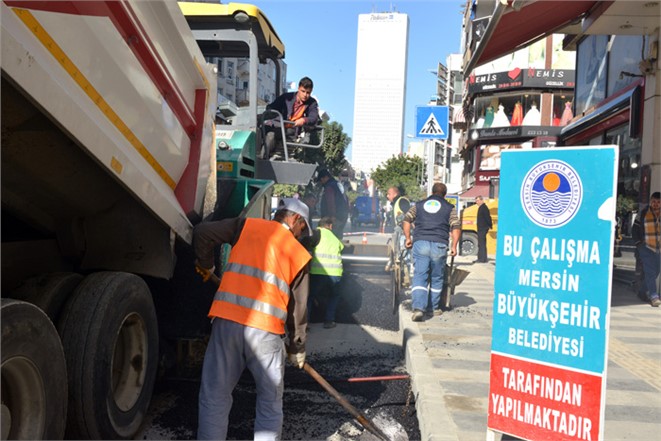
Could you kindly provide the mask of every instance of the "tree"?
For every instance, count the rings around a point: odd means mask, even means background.
[[[325,122],[321,124],[324,128],[324,139],[321,149],[306,149],[306,162],[314,162],[318,163],[320,167],[325,167],[335,176],[339,175],[341,171],[348,167],[348,163],[344,155],[346,149],[352,140],[343,130],[343,125],[335,121]]]
[[[324,121],[322,125],[324,128],[324,138],[322,146],[318,149],[312,148],[305,148],[302,153],[304,162],[309,163],[318,163],[320,168],[327,168],[333,176],[337,176],[350,165],[343,154],[351,141],[351,139],[343,130],[343,125],[335,121],[328,122]],[[302,186],[286,184],[274,184],[274,195],[281,197],[291,197],[295,194],[303,195],[310,193],[315,193],[315,187],[313,183],[310,183],[306,186]],[[301,160],[300,156],[296,159]]]
[[[293,197],[296,193],[300,194],[301,190],[300,186],[292,184],[275,184],[273,188],[273,195],[275,196],[288,198]]]
[[[377,187],[384,190],[392,186],[398,186],[403,194],[412,200],[420,200],[427,196],[421,186],[421,180],[424,170],[424,163],[423,159],[417,156],[412,157],[404,156],[393,156],[384,163],[378,166],[371,176]]]
[[[633,198],[621,195],[618,195],[616,202],[616,214],[622,214],[627,213],[635,210],[638,208],[638,204],[636,202]]]

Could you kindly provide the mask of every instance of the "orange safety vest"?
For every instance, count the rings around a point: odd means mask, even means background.
[[[298,108],[296,112],[291,115],[289,115],[289,120],[294,122],[299,119],[303,117],[306,109],[307,109],[307,105],[303,104]],[[285,127],[290,128],[295,126],[292,124],[286,124]]]
[[[231,252],[218,290],[214,297],[208,316],[221,318],[276,334],[284,334],[291,284],[297,275],[311,259],[311,255],[298,241],[290,231],[277,222],[261,219],[247,219],[239,238]]]

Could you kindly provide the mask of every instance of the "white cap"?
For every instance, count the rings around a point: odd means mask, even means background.
[[[308,234],[312,236],[312,230],[309,221],[309,209],[307,205],[298,199],[294,198],[284,198],[279,201],[277,209],[279,210],[284,209],[298,214],[303,217],[308,229]]]

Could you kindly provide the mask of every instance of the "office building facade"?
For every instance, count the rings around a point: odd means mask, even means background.
[[[352,140],[352,165],[354,169],[367,173],[381,165],[391,157],[402,153],[403,140],[408,38],[409,15],[395,12],[363,14],[359,15],[354,106],[354,116]]]

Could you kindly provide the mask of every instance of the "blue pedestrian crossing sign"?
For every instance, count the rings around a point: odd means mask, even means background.
[[[442,139],[447,139],[449,128],[449,112],[447,106],[418,106],[416,109],[416,138]]]

